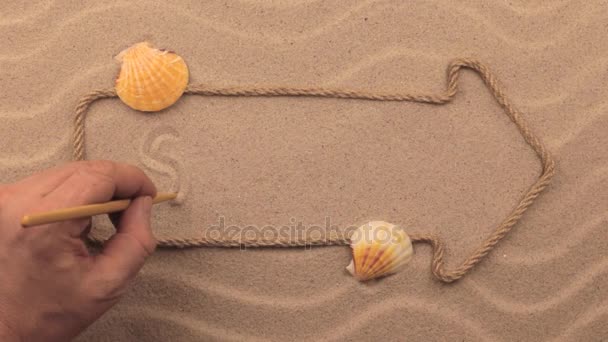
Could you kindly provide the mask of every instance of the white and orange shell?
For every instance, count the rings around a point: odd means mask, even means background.
[[[382,221],[372,221],[361,226],[351,234],[351,246],[353,255],[353,259],[346,268],[354,277],[361,281],[365,281],[389,275],[397,272],[406,264],[410,261],[413,255],[413,247],[410,238],[401,228],[389,223]]]
[[[149,112],[160,111],[174,104],[183,94],[188,84],[189,74],[187,66],[182,58],[173,52],[154,48],[147,41],[133,45],[116,56],[116,60],[122,63],[121,69],[115,85],[116,93],[123,102],[133,109]]]

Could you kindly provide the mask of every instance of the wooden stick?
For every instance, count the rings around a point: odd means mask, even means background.
[[[111,213],[125,210],[133,200],[129,199],[122,199],[103,203],[80,206],[60,209],[42,213],[27,215],[22,218],[21,223],[23,227],[28,227],[62,221],[81,218],[89,217],[97,215]],[[177,195],[176,193],[158,193],[153,199],[153,204],[175,199]]]

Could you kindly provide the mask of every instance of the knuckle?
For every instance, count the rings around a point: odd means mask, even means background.
[[[143,251],[145,255],[145,257],[150,257],[148,256],[152,255],[156,248],[157,244],[157,242],[151,232],[149,233],[144,235],[143,237],[141,236],[138,238],[132,237],[132,238],[140,247]]]
[[[8,186],[3,184],[0,184],[0,202],[1,202],[5,199],[8,194]]]
[[[75,176],[79,178],[87,186],[83,188],[83,193],[97,193],[101,187],[105,189],[108,185],[113,185],[112,174],[114,173],[115,165],[113,162],[102,160],[96,160],[94,161],[87,161],[77,166]]]
[[[156,239],[150,233],[150,236],[145,240],[147,241],[142,242],[142,246],[147,253],[149,257],[155,250],[158,244]]]
[[[8,203],[10,197],[14,194],[14,190],[11,186],[2,184],[0,184],[0,206],[2,206],[7,203]]]
[[[114,301],[119,299],[124,294],[126,289],[123,277],[116,272],[110,272],[96,278],[94,286],[90,287],[89,296],[95,301],[99,302]]]
[[[81,171],[90,172],[90,173],[99,174],[106,176],[113,174],[116,166],[115,163],[107,160],[92,160],[94,161],[89,161],[81,163]]]

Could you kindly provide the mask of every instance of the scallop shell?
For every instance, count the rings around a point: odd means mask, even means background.
[[[189,76],[188,69],[183,59],[173,52],[154,48],[147,42],[142,42],[134,45],[118,54],[115,59],[122,63],[120,73],[116,80],[115,88],[117,94],[123,102],[133,109],[150,112],[162,110],[174,104],[181,96],[187,87]]]
[[[351,235],[351,247],[353,251],[353,259],[346,268],[354,277],[361,281],[365,281],[395,273],[411,260],[413,253],[413,249],[411,241],[409,237],[401,228],[389,223],[382,221],[372,221],[361,226]]]

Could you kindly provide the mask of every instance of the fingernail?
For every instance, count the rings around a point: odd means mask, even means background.
[[[151,215],[152,201],[152,197],[148,196],[144,196],[141,201],[142,210],[142,214],[148,217]]]

